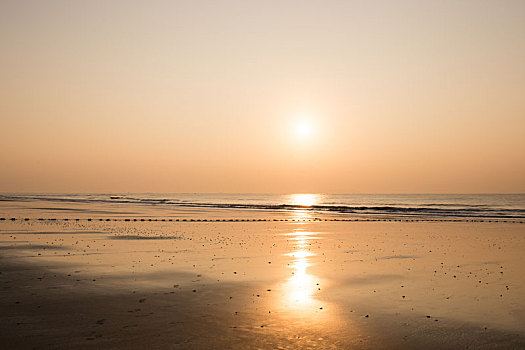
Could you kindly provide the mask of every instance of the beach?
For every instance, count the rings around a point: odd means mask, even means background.
[[[401,1],[198,1],[28,1],[2,0],[0,10],[0,350],[112,350],[401,349],[525,349],[525,0]]]
[[[305,211],[294,211],[293,216],[269,216],[267,212],[239,211],[234,213],[238,220],[254,217],[253,221],[235,221],[220,211],[184,221],[169,216],[145,219],[107,215],[105,219],[79,215],[55,214],[53,218],[40,218],[28,209],[32,205],[20,204],[15,211],[12,203],[2,203],[3,213],[18,213],[0,222],[1,344],[6,349],[257,349],[394,349],[525,348],[525,296],[523,275],[525,243],[525,226],[518,221],[496,222],[406,220],[331,221]]]

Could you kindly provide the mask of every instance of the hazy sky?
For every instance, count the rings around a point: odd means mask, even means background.
[[[0,192],[335,192],[344,193],[525,192],[525,0],[464,1],[305,1],[197,1],[1,1],[0,8]]]

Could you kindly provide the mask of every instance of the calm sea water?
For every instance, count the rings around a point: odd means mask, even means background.
[[[267,211],[307,211],[320,214],[327,213],[349,216],[382,217],[421,217],[444,218],[456,217],[467,218],[498,218],[521,219],[525,218],[525,194],[455,194],[451,195],[439,194],[296,194],[161,194],[131,194],[0,194],[0,201],[29,203],[34,202],[65,205],[69,203],[116,205],[120,207],[147,206],[151,209],[155,207],[166,209],[198,208]]]

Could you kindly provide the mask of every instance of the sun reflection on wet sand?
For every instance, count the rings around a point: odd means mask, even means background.
[[[283,283],[283,288],[282,307],[287,311],[291,312],[298,317],[306,317],[320,310],[315,295],[318,290],[319,283],[319,279],[315,276],[309,273],[308,268],[313,265],[311,259],[317,255],[310,249],[311,243],[320,238],[313,233],[297,230],[286,235],[292,244],[292,251],[284,255],[291,257],[291,261],[287,266],[292,269],[291,276]]]
[[[306,252],[302,251],[299,251],[300,255],[297,255],[293,264],[289,266],[294,269],[293,276],[288,281],[286,286],[287,298],[290,307],[304,306],[306,304],[311,304],[313,300],[312,297],[315,291],[315,282],[313,276],[306,272],[307,267],[310,266],[306,257]]]

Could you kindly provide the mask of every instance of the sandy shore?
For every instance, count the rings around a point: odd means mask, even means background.
[[[523,277],[525,242],[525,225],[512,223],[349,222],[128,222],[7,220],[0,223],[0,336],[2,347],[8,349],[85,349],[186,349],[319,348],[323,349],[366,348],[525,348],[525,281]]]

